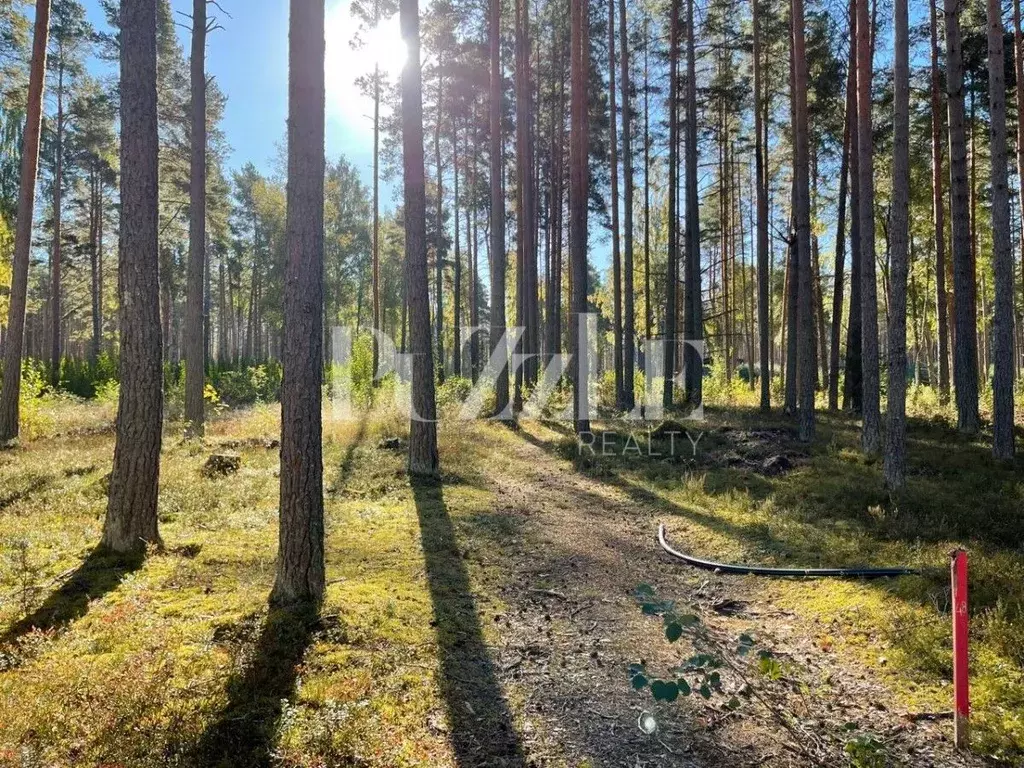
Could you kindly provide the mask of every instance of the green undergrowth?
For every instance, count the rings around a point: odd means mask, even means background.
[[[491,727],[511,719],[484,661],[491,630],[477,619],[479,612],[502,610],[488,590],[490,566],[473,556],[479,521],[491,515],[492,499],[468,469],[442,485],[411,487],[402,454],[377,447],[384,437],[401,436],[401,418],[391,413],[325,426],[325,479],[328,582],[326,601],[319,616],[267,613],[266,601],[273,580],[277,533],[277,409],[267,406],[220,417],[210,426],[204,446],[184,442],[172,428],[165,437],[161,474],[160,517],[164,548],[137,562],[123,562],[92,550],[100,536],[114,435],[88,431],[64,438],[40,437],[0,456],[0,766],[324,766],[452,766],[461,747],[452,726]],[[207,454],[224,446],[242,454],[241,470],[230,477],[208,478],[200,471]],[[441,453],[446,466],[459,466],[458,444],[445,436]],[[476,704],[473,724],[462,723],[456,705]],[[443,673],[458,668],[460,682],[454,690]]]
[[[820,414],[817,441],[809,447],[796,442],[794,424],[779,416],[763,416],[755,410],[710,410],[706,422],[679,422],[697,444],[677,435],[673,458],[669,437],[651,436],[646,426],[619,422],[597,424],[596,450],[582,449],[563,427],[537,427],[533,440],[561,458],[573,460],[580,471],[662,511],[674,546],[706,559],[787,567],[910,566],[920,575],[874,581],[748,579],[770,600],[812,622],[817,647],[870,666],[893,686],[903,711],[938,712],[951,710],[951,640],[949,552],[965,546],[970,557],[972,727],[975,750],[1010,761],[1024,760],[1024,477],[1020,460],[1010,466],[995,464],[989,451],[990,437],[964,439],[944,418],[912,419],[909,428],[909,474],[906,490],[895,496],[884,490],[880,460],[864,458],[859,447],[859,425],[847,416]],[[764,462],[777,456],[786,457],[781,472],[765,471]],[[611,450],[602,455],[602,430],[614,435]],[[631,431],[640,450],[623,451]]]
[[[921,575],[877,582],[750,579],[747,583],[777,606],[797,614],[810,642],[842,663],[867,665],[893,687],[892,711],[948,712],[951,697],[948,551],[964,545],[971,555],[973,729],[975,750],[1015,762],[1024,756],[1024,496],[1020,468],[993,465],[984,442],[961,439],[943,417],[911,420],[909,487],[895,498],[884,491],[879,463],[862,457],[853,420],[823,413],[814,445],[797,444],[789,421],[739,408],[710,412],[704,424],[686,424],[698,446],[677,435],[676,456],[643,426],[633,428],[640,451],[623,452],[624,423],[600,424],[619,435],[610,456],[582,455],[564,426],[524,422],[518,430],[482,423],[456,423],[441,428],[442,483],[410,484],[402,450],[391,451],[382,439],[406,436],[404,418],[384,406],[364,420],[338,422],[325,410],[325,482],[328,576],[326,603],[318,616],[267,613],[277,541],[278,408],[269,405],[218,414],[203,445],[182,442],[179,427],[168,426],[162,459],[160,511],[164,549],[129,563],[93,551],[100,537],[113,444],[108,403],[52,402],[49,420],[14,450],[0,451],[0,766],[398,766],[500,765],[517,757],[515,705],[524,692],[499,685],[494,672],[495,623],[483,618],[506,612],[497,595],[503,577],[501,544],[522,536],[522,519],[488,489],[485,474],[524,470],[502,454],[522,439],[548,450],[561,471],[580,470],[636,504],[658,509],[677,547],[713,559],[780,565],[908,565]],[[209,453],[226,448],[242,454],[239,473],[208,478],[200,471]],[[580,490],[579,509],[607,502]]]

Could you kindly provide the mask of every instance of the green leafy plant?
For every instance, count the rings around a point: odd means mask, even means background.
[[[697,614],[678,610],[674,602],[658,599],[653,588],[647,584],[640,584],[634,593],[644,615],[661,617],[666,639],[673,645],[685,637],[696,652],[664,677],[653,677],[644,662],[634,664],[629,667],[630,682],[634,690],[649,689],[655,701],[672,702],[681,696],[687,697],[695,694],[707,700],[723,694],[722,671],[728,665],[724,656],[725,650],[707,631]],[[755,641],[749,634],[739,636],[735,652],[739,657],[747,656],[755,647]],[[761,650],[759,658],[763,669],[768,661],[776,663],[769,651]],[[728,710],[740,707],[740,700],[734,696],[725,705]]]
[[[844,750],[849,758],[852,768],[883,768],[886,764],[886,757],[884,745],[872,734],[864,733],[850,738],[845,745]],[[856,724],[848,724],[847,729],[851,730],[856,728]]]

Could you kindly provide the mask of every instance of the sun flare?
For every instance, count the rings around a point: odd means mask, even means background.
[[[340,3],[330,8],[325,22],[326,56],[325,66],[328,94],[341,98],[350,97],[359,91],[354,82],[359,78],[372,74],[375,66],[379,66],[381,73],[387,78],[393,80],[399,76],[405,63],[407,53],[405,44],[401,36],[398,15],[383,19],[375,28],[362,31],[359,35],[363,44],[353,48],[353,42],[359,33],[358,22],[351,14],[347,3]]]

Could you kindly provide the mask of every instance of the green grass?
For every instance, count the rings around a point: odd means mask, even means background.
[[[277,435],[276,411],[268,406],[216,421],[206,441],[211,446],[226,442],[243,454],[242,470],[235,476],[210,479],[199,471],[207,453],[168,433],[162,460],[160,515],[165,551],[151,553],[144,562],[124,563],[91,552],[100,535],[105,501],[102,479],[111,463],[112,434],[31,441],[16,451],[0,453],[0,488],[5,488],[0,518],[0,714],[0,765],[80,766],[261,765],[448,766],[469,746],[449,739],[449,723],[464,726],[465,710],[454,710],[454,701],[472,702],[491,729],[511,722],[485,663],[487,637],[477,618],[478,600],[489,600],[480,564],[461,558],[458,548],[472,546],[472,531],[491,514],[491,494],[468,482],[412,489],[404,473],[403,455],[375,449],[381,435],[395,433],[397,418],[375,418],[371,424],[329,424],[325,436],[328,591],[320,617],[267,614],[266,601],[273,578],[276,543],[277,451],[263,448],[263,439]],[[444,460],[453,467],[459,463],[446,442]],[[476,721],[459,732],[480,734]]]
[[[0,765],[51,766],[277,765],[442,766],[516,759],[516,706],[525,692],[499,686],[489,657],[498,630],[480,616],[500,613],[501,557],[476,557],[477,551],[519,536],[517,516],[503,514],[484,477],[504,441],[530,439],[560,459],[577,457],[574,439],[544,426],[527,424],[520,433],[483,422],[440,431],[444,484],[410,486],[401,454],[376,448],[381,437],[405,433],[401,418],[387,409],[355,424],[326,421],[325,444],[328,588],[320,616],[267,614],[277,540],[277,451],[266,445],[279,432],[276,406],[224,414],[212,424],[205,449],[183,442],[174,427],[164,437],[159,517],[166,549],[134,563],[97,555],[113,444],[109,404],[48,403],[31,438],[16,450],[0,452]],[[914,711],[948,711],[951,664],[947,552],[963,544],[971,555],[973,724],[976,750],[1013,761],[1024,756],[1024,485],[1020,468],[993,465],[984,442],[964,441],[942,419],[911,422],[909,489],[893,499],[882,488],[880,466],[859,455],[857,425],[846,417],[821,415],[818,441],[809,449],[795,444],[787,421],[737,408],[711,412],[696,458],[585,457],[576,467],[641,504],[657,506],[682,548],[715,559],[786,565],[911,565],[922,575],[883,582],[757,581],[765,595],[818,628],[814,643],[846,664],[867,664],[890,684],[903,708]],[[200,471],[208,452],[225,443],[243,455],[238,475],[208,479]],[[794,455],[795,469],[770,478],[727,458],[734,453],[759,459],[779,451]],[[737,446],[737,434],[764,429],[780,430],[772,445]]]

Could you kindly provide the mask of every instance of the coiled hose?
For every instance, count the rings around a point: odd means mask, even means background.
[[[843,578],[861,578],[866,579],[894,577],[917,574],[915,570],[907,568],[813,568],[809,569],[760,567],[747,565],[727,564],[692,557],[676,550],[667,542],[665,524],[660,524],[658,531],[659,544],[666,553],[696,568],[730,574],[776,577]]]

